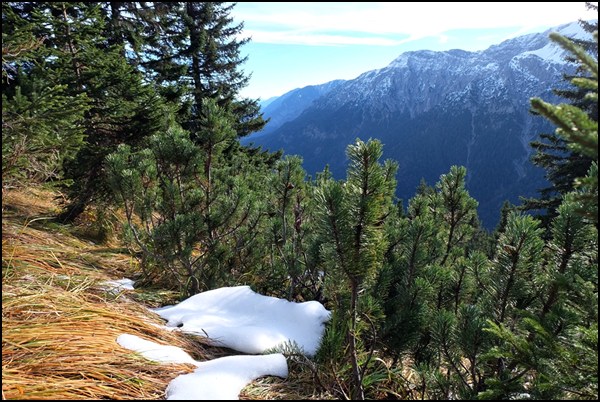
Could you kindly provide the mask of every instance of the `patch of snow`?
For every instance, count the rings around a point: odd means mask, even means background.
[[[121,278],[123,279],[102,282],[102,285],[109,291],[113,293],[117,293],[124,290],[134,290],[134,281],[126,278]]]
[[[239,399],[239,393],[250,382],[261,377],[270,375],[288,378],[288,368],[286,358],[281,354],[276,354],[253,356],[230,356],[203,362],[196,361],[186,352],[178,347],[158,344],[130,334],[122,334],[117,339],[117,343],[125,348],[139,353],[144,357],[150,360],[161,363],[187,363],[192,364],[198,368],[192,373],[181,375],[171,381],[166,390],[166,399],[185,400],[230,400]]]
[[[288,368],[286,358],[281,354],[269,354],[271,355],[248,356],[230,356],[197,363],[198,368],[192,373],[179,376],[170,382],[166,390],[166,398],[170,400],[232,400],[239,399],[239,394],[246,385],[257,378],[270,375],[287,378],[288,374]]]
[[[163,345],[150,341],[146,340],[135,335],[127,334],[121,334],[116,340],[119,345],[125,348],[139,353],[144,357],[150,360],[162,363],[188,363],[198,366],[200,363],[195,360],[186,352],[179,347],[168,345]]]
[[[250,354],[258,354],[290,342],[295,343],[309,356],[315,355],[320,343],[324,330],[324,324],[330,319],[330,313],[319,302],[313,301],[298,303],[258,294],[252,291],[249,286],[237,286],[220,288],[195,295],[176,305],[153,309],[157,314],[168,321],[167,327],[180,327],[181,331],[207,337],[216,345],[230,348]]]
[[[561,26],[555,31],[562,35],[572,39],[580,39],[591,40],[592,36],[590,32],[585,31],[581,25],[577,22],[573,22]],[[597,22],[597,18],[596,20],[588,20],[589,23]]]
[[[550,41],[548,44],[536,50],[523,52],[523,53],[517,57],[526,57],[530,55],[537,56],[549,62],[554,63],[565,64],[564,56],[567,52],[556,43]],[[544,33],[546,35],[553,31],[557,32],[563,36],[571,39],[588,40],[592,39],[591,33],[585,31],[578,22],[571,22],[573,23],[566,24],[554,29],[549,30]]]
[[[528,51],[524,52],[517,57],[526,57],[531,55],[539,57],[544,60],[552,63],[565,64],[566,62],[564,58],[566,52],[557,44],[552,42],[539,49],[532,51]]]

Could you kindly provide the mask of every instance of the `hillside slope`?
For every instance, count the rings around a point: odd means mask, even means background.
[[[3,195],[2,243],[2,399],[164,399],[166,388],[170,381],[181,374],[192,372],[196,367],[190,364],[157,364],[119,346],[115,339],[122,334],[130,334],[161,344],[177,346],[187,351],[194,359],[202,361],[233,354],[229,349],[208,346],[199,337],[164,330],[164,321],[147,308],[177,302],[177,296],[174,292],[137,288],[133,291],[111,292],[102,282],[134,276],[139,268],[136,262],[116,240],[102,245],[94,241],[89,219],[73,227],[53,223],[51,218],[57,211],[53,204],[56,194],[50,191],[30,188],[22,191],[8,190]],[[282,379],[263,378],[246,387],[239,396],[243,399],[263,399],[310,398],[296,392],[312,388],[305,384],[297,389],[294,384],[282,385]]]

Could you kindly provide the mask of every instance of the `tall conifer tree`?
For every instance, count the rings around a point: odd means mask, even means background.
[[[221,2],[168,2],[168,11],[161,18],[162,33],[151,41],[144,51],[146,60],[142,65],[161,86],[166,97],[184,106],[180,111],[180,121],[183,127],[191,132],[192,136],[198,129],[198,119],[203,98],[213,98],[219,107],[225,109],[235,117],[234,129],[239,137],[261,129],[265,123],[260,114],[257,101],[239,97],[240,90],[247,85],[249,78],[240,68],[247,58],[240,56],[240,48],[250,40],[236,38],[242,32],[243,23],[235,24],[230,14],[235,5]]]
[[[60,178],[62,173],[62,164],[74,155],[82,145],[84,137],[83,118],[90,105],[85,94],[71,96],[66,85],[52,80],[44,70],[40,68],[48,54],[48,38],[39,34],[34,21],[23,18],[21,5],[5,3],[2,6],[3,41],[2,86],[2,166],[3,186],[16,185],[22,180],[29,182]]]
[[[597,174],[598,156],[598,122],[581,108],[574,105],[562,104],[556,105],[550,104],[538,98],[534,98],[531,102],[533,109],[547,118],[557,126],[556,135],[567,141],[569,149],[573,152],[584,157],[590,158],[591,165],[586,175],[582,174],[574,181],[573,186],[584,191],[577,196],[583,200],[585,208],[580,211],[594,221],[598,226],[598,178]],[[595,104],[597,110],[598,94],[598,58],[588,54],[585,50],[568,39],[558,34],[550,34],[552,39],[578,59],[581,68],[589,74],[573,78],[571,82],[585,92],[585,99]],[[599,33],[595,31],[594,38],[597,46]]]
[[[535,151],[531,158],[534,164],[546,170],[546,177],[551,185],[540,190],[540,194],[538,198],[525,199],[522,209],[527,210],[541,211],[540,216],[545,227],[549,228],[551,219],[556,215],[556,209],[561,204],[562,196],[573,190],[575,179],[586,175],[592,163],[592,158],[569,149],[568,142],[563,138],[555,133],[545,133],[540,135],[540,140],[532,142],[531,145]],[[572,105],[580,108],[586,112],[591,120],[598,122],[598,112],[597,103],[587,97],[587,90],[575,85],[566,89],[554,89],[555,93],[569,101]],[[598,57],[598,44],[592,37],[593,32],[598,30],[598,20],[594,22],[580,21],[583,30],[590,34],[590,39],[575,39],[574,43],[582,47],[588,55]],[[581,66],[578,59],[572,54],[567,54],[566,59],[571,63],[576,63],[577,70],[575,75],[564,75],[565,80],[569,82],[578,77],[590,77],[589,71]],[[597,5],[590,3],[586,3],[586,8],[597,11]]]
[[[85,136],[84,144],[75,157],[65,164],[65,178],[72,182],[67,191],[69,203],[59,218],[64,221],[72,221],[92,202],[103,200],[108,194],[103,166],[104,158],[121,143],[135,144],[143,137],[151,134],[162,127],[165,113],[160,99],[149,86],[143,84],[141,75],[123,57],[123,47],[108,43],[105,27],[106,21],[99,3],[62,3],[28,3],[23,8],[25,15],[36,23],[36,34],[48,38],[46,42],[48,53],[40,62],[39,73],[44,75],[48,81],[65,86],[66,93],[72,96],[85,96],[88,100],[89,107],[84,116],[83,124]]]
[[[349,344],[349,357],[352,367],[352,399],[364,399],[365,395],[362,381],[364,373],[358,362],[358,329],[357,325],[359,306],[359,291],[381,270],[383,262],[383,253],[386,247],[386,241],[383,223],[392,206],[392,197],[396,187],[395,176],[397,165],[389,160],[384,164],[379,163],[382,153],[382,144],[376,140],[365,142],[357,140],[355,144],[348,146],[347,152],[350,162],[346,183],[329,179],[324,181],[316,194],[317,202],[321,207],[319,214],[321,222],[321,228],[331,240],[329,244],[331,254],[329,258],[335,258],[337,275],[332,276],[333,280],[345,278],[350,292],[350,300],[348,316],[349,324],[347,337]],[[341,309],[347,306],[337,306]]]

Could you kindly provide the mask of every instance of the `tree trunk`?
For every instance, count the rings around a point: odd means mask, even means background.
[[[66,224],[74,222],[77,217],[84,211],[87,203],[87,199],[77,199],[65,207],[65,209],[57,216],[57,220],[62,223]]]
[[[359,369],[356,342],[356,332],[357,310],[358,288],[358,283],[355,279],[351,279],[352,294],[351,297],[351,325],[349,334],[350,350],[353,378],[352,400],[363,400],[365,399],[361,373]]]

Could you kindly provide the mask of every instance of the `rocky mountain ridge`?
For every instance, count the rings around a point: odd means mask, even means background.
[[[384,68],[365,72],[353,80],[339,81],[292,91],[273,101],[264,110],[274,116],[263,134],[245,140],[272,150],[283,149],[286,154],[297,154],[303,156],[305,168],[311,176],[328,165],[335,177],[344,178],[346,165],[345,148],[358,137],[363,139],[378,138],[384,143],[384,158],[391,158],[400,162],[397,197],[407,200],[412,196],[422,177],[431,185],[453,165],[464,165],[468,171],[467,188],[480,203],[479,214],[485,226],[491,229],[496,224],[502,202],[507,199],[518,205],[520,196],[533,196],[544,184],[543,171],[533,166],[529,160],[532,150],[529,144],[542,133],[552,131],[553,127],[542,118],[529,113],[530,97],[540,97],[549,101],[560,101],[551,90],[567,86],[562,74],[574,69],[563,58],[562,50],[548,39],[549,31],[556,31],[566,36],[582,38],[586,34],[575,22],[543,32],[516,37],[482,51],[472,52],[461,50],[438,51],[422,50],[403,53]],[[303,103],[297,101],[303,97],[309,93],[314,97]]]

